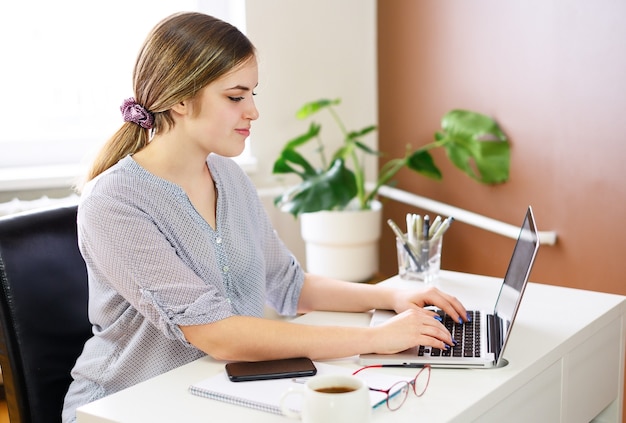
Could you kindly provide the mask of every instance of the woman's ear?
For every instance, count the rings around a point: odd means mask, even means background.
[[[190,102],[188,101],[182,101],[178,103],[177,103],[173,106],[172,106],[171,110],[177,114],[181,115],[185,115],[190,113]]]

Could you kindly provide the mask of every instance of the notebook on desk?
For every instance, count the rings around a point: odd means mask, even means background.
[[[409,349],[399,353],[387,355],[379,354],[361,354],[360,359],[361,365],[381,364],[412,365],[429,364],[435,367],[474,368],[483,368],[500,367],[506,362],[503,358],[504,352],[539,246],[539,241],[532,208],[529,206],[522,224],[496,303],[492,310],[470,310],[471,321],[461,324],[454,322],[443,312],[439,311],[445,325],[458,343],[452,348],[445,350],[422,346]],[[375,310],[370,325],[374,326],[382,323],[396,314],[392,311]],[[462,345],[469,342],[473,345]]]

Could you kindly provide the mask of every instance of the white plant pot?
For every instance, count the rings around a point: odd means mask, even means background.
[[[382,217],[382,204],[377,201],[372,204],[372,210],[328,211],[301,214],[301,232],[306,248],[306,268],[308,272],[334,278],[355,282],[362,282],[372,278],[378,270],[378,245],[381,233]]]

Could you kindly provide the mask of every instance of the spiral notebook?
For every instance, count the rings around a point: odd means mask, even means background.
[[[190,393],[199,396],[232,404],[247,407],[266,412],[282,415],[280,404],[283,394],[293,387],[302,387],[308,378],[291,378],[267,380],[244,382],[231,382],[224,370],[218,374],[193,384],[189,388]],[[407,370],[406,376],[392,375],[382,372],[377,368],[370,371],[361,372],[358,377],[363,379],[369,387],[387,389],[400,380],[411,380],[415,375],[418,369]],[[353,370],[340,366],[318,362],[314,362],[317,369],[317,375],[332,374],[352,374]],[[385,403],[386,394],[369,390],[373,409]],[[292,395],[287,398],[286,405],[293,410],[300,410],[301,399],[296,395]]]

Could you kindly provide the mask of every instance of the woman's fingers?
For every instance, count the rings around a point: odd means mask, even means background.
[[[382,344],[380,353],[394,353],[420,345],[429,346],[444,349],[452,345],[451,333],[433,316],[431,311],[420,309],[409,309],[395,316],[384,324],[375,328],[380,330],[376,336],[380,338]]]
[[[436,288],[432,287],[423,292],[424,296],[425,305],[433,305],[443,310],[456,321],[462,322],[468,320],[468,315],[467,311],[461,302],[456,297],[441,291]]]

